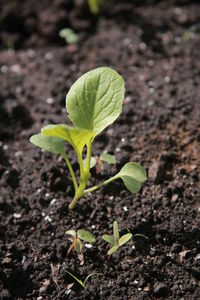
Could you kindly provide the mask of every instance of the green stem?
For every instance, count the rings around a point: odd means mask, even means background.
[[[85,170],[88,172],[90,172],[90,168],[91,158],[91,148],[92,144],[91,139],[87,145],[87,156]]]
[[[70,163],[68,159],[66,154],[64,153],[63,157],[69,169],[70,173],[72,177],[73,184],[75,189],[75,194],[78,190],[78,186],[74,172]]]
[[[118,174],[105,181],[97,185],[85,190],[84,192],[84,196],[85,195],[94,191],[102,187],[103,186],[104,186],[115,180],[119,178]]]

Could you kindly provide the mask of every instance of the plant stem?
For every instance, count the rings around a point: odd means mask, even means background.
[[[87,189],[84,191],[84,195],[85,195],[94,191],[102,187],[103,186],[104,186],[115,180],[119,178],[118,174],[105,181],[97,185],[92,187],[92,188]]]
[[[72,177],[73,184],[75,189],[75,193],[77,192],[78,188],[78,186],[74,172],[70,163],[68,159],[66,153],[65,155],[65,152],[63,156],[66,163],[69,169],[70,173]]]
[[[90,175],[90,170],[91,156],[91,148],[92,144],[91,140],[90,140],[87,145],[87,156],[85,168],[85,171],[89,173]]]

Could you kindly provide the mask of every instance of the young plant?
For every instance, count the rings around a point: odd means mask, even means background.
[[[100,4],[101,0],[88,0],[88,4],[91,12],[94,14],[98,14],[100,10]]]
[[[72,29],[68,28],[65,28],[59,31],[59,36],[62,38],[64,38],[66,43],[70,44],[74,44],[78,43],[79,39],[79,37]]]
[[[70,237],[69,239],[72,243],[67,252],[67,257],[71,252],[73,248],[78,254],[82,252],[83,245],[81,241],[81,240],[85,242],[91,243],[91,244],[95,242],[95,239],[91,233],[83,229],[79,229],[77,232],[74,230],[70,230],[66,231],[66,234],[71,236]]]
[[[103,235],[102,238],[104,240],[110,244],[111,246],[111,247],[108,252],[109,258],[110,260],[110,256],[118,250],[119,248],[120,247],[126,243],[132,238],[132,234],[130,233],[128,233],[124,235],[121,237],[119,235],[118,225],[117,221],[114,221],[113,226],[113,235]]]
[[[75,189],[75,195],[68,208],[73,210],[79,198],[86,195],[111,182],[120,178],[124,183],[127,189],[132,193],[137,193],[140,189],[142,183],[146,181],[147,177],[146,172],[139,164],[131,162],[124,165],[120,171],[116,175],[93,187],[86,189],[87,183],[91,176],[90,169],[91,162],[92,144],[96,136],[102,132],[107,127],[115,121],[121,113],[125,90],[123,78],[117,72],[110,68],[106,67],[100,67],[86,73],[82,76],[72,85],[66,97],[66,108],[69,118],[73,122],[74,127],[65,124],[49,125],[42,128],[40,133],[32,136],[30,140],[33,144],[48,151],[63,157],[69,169]],[[73,170],[64,148],[65,142],[70,143],[76,152],[80,169],[80,180],[78,184]],[[84,165],[83,148],[87,147],[86,161]]]
[[[101,273],[94,273],[90,274],[86,277],[84,281],[83,281],[80,279],[79,279],[74,275],[68,271],[65,271],[72,277],[80,284],[83,289],[86,289],[86,283],[90,277],[95,276],[103,276],[103,274]]]

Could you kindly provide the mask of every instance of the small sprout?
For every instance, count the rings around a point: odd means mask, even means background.
[[[65,271],[72,277],[80,284],[83,289],[86,289],[86,283],[90,277],[95,276],[103,276],[103,274],[101,273],[94,273],[90,274],[86,277],[84,281],[83,281],[80,279],[79,279],[74,275],[68,271]]]
[[[66,43],[70,44],[74,44],[78,43],[79,39],[79,37],[72,29],[68,28],[65,28],[59,31],[59,36],[62,38],[64,38]]]
[[[186,42],[187,42],[191,39],[192,35],[193,34],[197,32],[200,32],[200,23],[196,23],[198,24],[192,25],[191,28],[190,26],[188,30],[186,30],[183,36],[183,41]]]
[[[69,209],[73,209],[80,198],[108,184],[113,181],[121,178],[128,190],[132,193],[136,193],[140,190],[141,186],[147,179],[146,171],[138,164],[131,162],[126,164],[117,174],[101,183],[90,188],[86,189],[89,180],[91,176],[90,169],[95,162],[92,156],[92,144],[96,136],[115,121],[121,113],[125,90],[124,87],[124,80],[117,72],[110,68],[106,67],[100,67],[86,73],[75,82],[70,89],[66,97],[66,108],[69,118],[75,127],[64,124],[48,125],[42,128],[40,133],[32,136],[30,140],[33,144],[45,150],[61,156],[65,161],[71,174],[75,192],[74,198],[69,205]],[[70,162],[65,151],[64,146],[66,142],[70,143],[76,153],[80,170],[80,179],[78,183]],[[102,160],[110,164],[115,162],[115,158],[109,154],[102,153],[100,160],[95,158],[97,162],[97,171],[100,172]],[[83,158],[83,149],[87,147],[86,159]]]
[[[91,243],[91,244],[95,242],[95,239],[91,233],[83,229],[79,229],[77,232],[74,230],[70,230],[66,231],[66,234],[71,236],[70,237],[69,239],[72,243],[67,252],[67,257],[71,252],[73,248],[78,254],[82,252],[83,245],[81,241],[81,240],[85,242]]]
[[[128,233],[124,235],[121,237],[119,235],[118,225],[117,221],[114,221],[113,226],[113,235],[103,235],[102,238],[112,246],[108,252],[109,257],[109,259],[111,255],[117,251],[119,247],[120,247],[126,243],[132,238],[132,234],[130,233]]]
[[[103,161],[109,164],[116,164],[116,160],[115,156],[104,152],[104,154],[103,152],[100,156],[101,161]]]
[[[88,4],[91,12],[94,14],[98,14],[100,10],[100,4],[101,0],[88,0]]]

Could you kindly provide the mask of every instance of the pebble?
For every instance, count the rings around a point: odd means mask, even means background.
[[[200,262],[200,253],[196,255],[195,258],[196,261]]]
[[[124,205],[123,209],[126,213],[128,210],[129,209],[125,206]]]
[[[171,199],[171,202],[174,202],[178,200],[179,196],[178,194],[174,194]]]
[[[86,242],[85,246],[86,248],[91,249],[93,246],[91,244],[87,244]]]
[[[54,103],[54,99],[52,98],[47,98],[46,101],[47,104],[53,104]]]
[[[154,292],[155,296],[160,297],[165,297],[169,295],[170,291],[169,287],[165,284],[161,283],[157,284],[155,284],[154,287]]]
[[[23,151],[19,151],[15,152],[15,157],[18,157],[23,155]]]
[[[23,216],[19,213],[14,213],[13,215],[15,219],[19,219]]]
[[[171,79],[169,76],[165,76],[164,79],[165,84],[166,83],[170,83]]]
[[[1,68],[1,73],[6,73],[8,70],[8,66],[6,65],[2,65]]]
[[[31,49],[30,48],[27,52],[29,58],[33,58],[37,55],[36,54],[35,50]]]
[[[16,64],[12,65],[10,69],[11,71],[12,72],[18,75],[20,75],[22,70],[20,65],[19,64]]]
[[[3,147],[4,152],[5,151],[8,150],[8,145],[5,144]]]
[[[45,60],[49,61],[53,59],[53,54],[51,52],[47,52],[47,54],[46,52],[44,56]]]
[[[139,44],[139,47],[141,50],[145,50],[147,47],[147,45],[143,42]]]
[[[45,216],[44,220],[51,223],[52,222],[52,218],[47,215],[48,216]]]
[[[155,183],[159,183],[161,180],[164,174],[164,166],[163,162],[159,161],[156,161],[150,166],[148,174],[149,175],[149,179]]]
[[[53,198],[50,203],[50,205],[52,205],[56,203],[57,201],[57,199]]]
[[[149,67],[153,67],[154,65],[154,61],[152,60],[148,60],[147,64]]]

